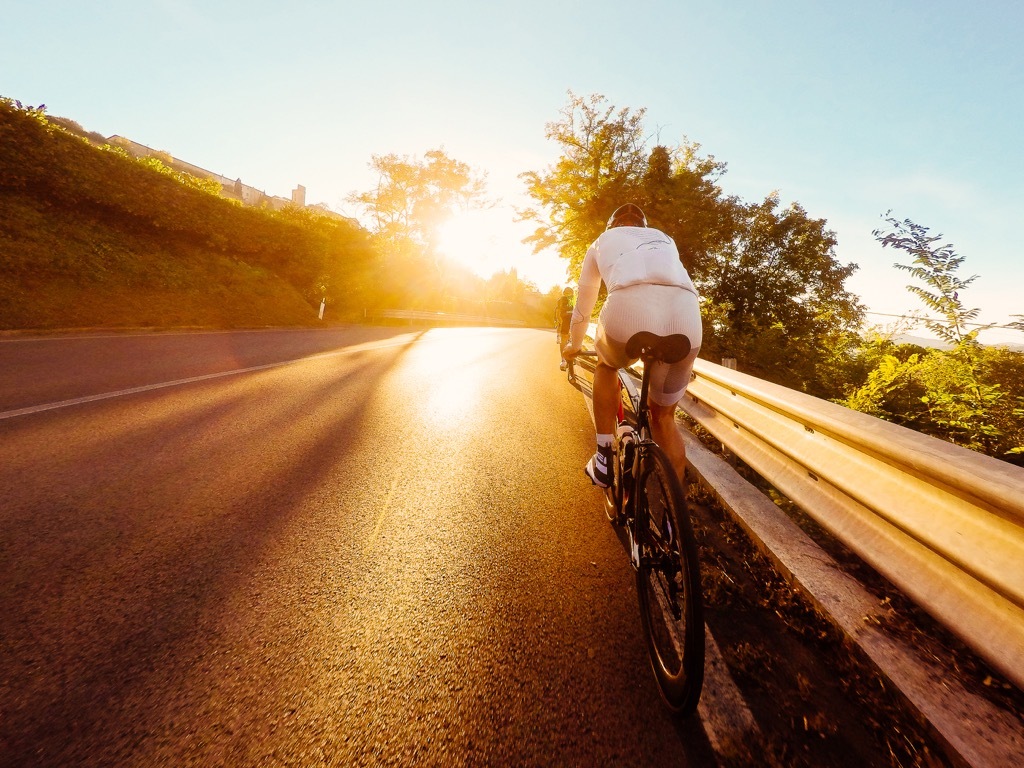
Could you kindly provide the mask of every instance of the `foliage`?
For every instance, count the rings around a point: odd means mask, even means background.
[[[976,338],[981,327],[969,330],[979,311],[965,308],[959,294],[972,283],[976,276],[964,279],[957,274],[964,261],[949,244],[937,246],[942,236],[928,236],[928,229],[909,220],[899,221],[887,215],[888,231],[875,230],[875,237],[884,246],[904,251],[912,257],[912,264],[894,264],[925,284],[908,286],[908,290],[922,300],[931,311],[942,317],[926,320],[927,327],[952,346],[947,350],[922,350],[900,359],[891,354],[892,342],[867,340],[859,351],[866,373],[841,401],[848,406],[993,456],[1010,458],[1024,453],[1024,355],[1007,350],[981,347]],[[887,345],[881,356],[875,353]]]
[[[841,402],[849,407],[986,454],[1006,458],[1024,451],[1024,355],[1013,351],[980,347],[972,361],[948,351],[933,349],[916,352],[902,360],[889,353],[877,358],[862,382]]]
[[[533,243],[536,252],[555,246],[577,274],[588,246],[604,228],[604,222],[614,208],[635,196],[647,165],[646,141],[643,135],[643,109],[633,113],[627,108],[616,110],[612,105],[605,105],[603,96],[578,97],[570,91],[568,105],[561,110],[561,119],[547,124],[544,137],[557,143],[562,154],[556,164],[542,172],[530,171],[520,175],[537,206],[519,211],[521,218],[536,225],[535,232],[524,242]]]
[[[374,240],[384,257],[390,285],[381,302],[386,306],[485,315],[505,316],[511,311],[518,319],[545,320],[548,310],[526,309],[539,295],[534,287],[520,280],[514,270],[484,280],[445,258],[438,248],[438,229],[452,214],[491,205],[486,196],[486,175],[449,156],[441,149],[428,151],[422,159],[394,154],[373,157],[370,166],[379,176],[375,189],[350,194],[348,200],[360,206],[369,217]],[[519,310],[508,310],[512,304]]]
[[[992,455],[1010,457],[1017,463],[1024,464],[1024,353],[996,347],[992,348],[986,347],[982,351],[979,367],[979,377],[986,382],[996,383],[1002,395],[990,408],[988,418],[999,427],[1002,433],[991,451]]]
[[[708,349],[717,357],[734,357],[742,361],[745,369],[786,385],[819,395],[828,391],[828,372],[855,342],[862,311],[856,297],[845,289],[844,283],[857,267],[839,264],[834,256],[835,236],[821,219],[812,219],[798,203],[782,209],[777,195],[771,194],[761,203],[736,208],[737,234],[730,242],[706,255],[703,279],[696,281],[708,305],[723,308],[712,318]]]
[[[221,195],[221,184],[213,179],[198,177],[175,169],[170,165],[169,156],[165,158],[158,155],[152,155],[138,158],[137,162],[145,167],[173,178],[184,186],[204,192],[211,195]]]
[[[625,201],[637,202],[647,212],[649,222],[675,239],[683,262],[701,293],[705,331],[702,356],[714,359],[723,356],[740,358],[743,368],[776,381],[817,394],[830,391],[830,370],[855,340],[863,309],[843,284],[857,267],[836,262],[834,234],[796,203],[783,210],[775,193],[760,203],[748,204],[725,194],[719,184],[727,165],[700,152],[700,145],[685,139],[676,146],[650,145],[643,126],[644,110],[615,109],[600,94],[582,98],[572,93],[558,120],[546,125],[545,136],[558,144],[561,155],[553,167],[521,174],[535,206],[519,212],[521,218],[537,225],[529,239],[536,249],[556,247],[577,275],[588,246],[603,229],[609,213]]]
[[[75,121],[67,118],[51,116],[47,116],[48,121],[61,127],[71,133],[86,139],[95,144],[100,145],[106,143],[106,139],[103,135],[96,132],[88,131]]]
[[[485,175],[476,173],[466,164],[449,157],[442,149],[427,151],[423,160],[393,154],[373,156],[370,166],[378,175],[378,184],[374,189],[349,195],[348,200],[361,206],[373,218],[372,230],[376,237],[392,247],[412,246],[426,252],[434,251],[438,227],[456,210],[464,210],[484,204]]]
[[[313,307],[298,291],[271,271],[209,250],[202,244],[175,238],[155,237],[143,231],[135,233],[97,218],[88,210],[56,209],[37,199],[0,193],[0,329],[27,329],[126,326],[135,327],[204,326],[226,327],[309,324],[317,318]]]
[[[174,170],[158,158],[133,159],[121,147],[97,147],[49,120],[42,108],[27,107],[8,99],[0,99],[0,197],[27,202],[17,207],[22,215],[0,222],[0,255],[11,280],[31,280],[45,274],[76,278],[87,285],[103,272],[104,259],[116,258],[123,268],[145,256],[130,248],[154,248],[143,243],[159,243],[160,247],[207,253],[212,262],[225,259],[270,273],[291,284],[313,308],[329,289],[329,300],[360,310],[374,298],[363,290],[375,282],[359,278],[376,267],[377,257],[367,232],[351,221],[329,216],[243,207],[216,194],[218,186]],[[95,222],[104,235],[132,245],[112,247],[103,258],[84,253],[72,239],[53,251],[18,246],[33,239],[32,230],[17,221],[36,215],[26,211],[38,211],[44,227],[67,220]]]
[[[980,329],[968,332],[968,327],[978,316],[980,308],[966,309],[959,299],[959,292],[972,284],[978,275],[963,279],[956,274],[965,258],[957,255],[950,244],[935,247],[943,235],[928,236],[929,229],[908,219],[900,221],[888,215],[885,220],[889,225],[889,230],[874,230],[873,234],[883,247],[891,247],[907,252],[912,258],[912,264],[894,264],[896,268],[907,272],[927,286],[910,285],[906,288],[924,302],[927,307],[941,315],[941,320],[926,320],[924,324],[946,342],[958,346],[968,343],[975,343]]]
[[[907,384],[912,382],[912,374],[919,364],[919,357],[916,353],[904,361],[890,354],[882,354],[868,374],[865,384],[850,395],[846,403],[851,408],[890,421],[892,413],[899,413],[905,416],[914,409],[906,406],[920,403],[921,397],[916,397],[909,403],[896,401],[895,395],[906,395]]]
[[[684,138],[680,145],[671,150],[663,146],[655,146],[651,151],[638,199],[651,221],[676,240],[684,266],[699,284],[714,279],[712,255],[731,244],[741,231],[744,212],[740,198],[725,195],[718,183],[726,171],[726,164],[710,156],[700,156],[701,145]]]

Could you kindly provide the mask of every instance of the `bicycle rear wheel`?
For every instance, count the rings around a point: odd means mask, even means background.
[[[645,447],[639,478],[636,511],[636,535],[640,553],[640,563],[637,573],[637,589],[642,621],[653,670],[666,703],[675,712],[686,715],[696,710],[703,684],[705,637],[697,546],[689,519],[682,490],[672,467],[663,451],[656,444]]]

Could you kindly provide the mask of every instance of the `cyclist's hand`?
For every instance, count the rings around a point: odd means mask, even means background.
[[[573,348],[571,343],[566,345],[563,349],[562,354],[563,358],[567,360],[574,360],[581,350],[578,348]]]

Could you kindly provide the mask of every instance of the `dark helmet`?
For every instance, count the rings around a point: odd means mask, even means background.
[[[575,292],[572,288],[567,286],[563,289],[562,294],[566,296],[570,296]]]
[[[607,223],[606,230],[618,226],[626,226],[647,227],[647,221],[644,213],[636,204],[628,203],[621,206],[614,211]]]

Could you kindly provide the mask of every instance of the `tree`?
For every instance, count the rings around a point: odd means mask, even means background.
[[[964,261],[949,244],[938,245],[943,235],[930,236],[928,228],[907,220],[900,221],[886,214],[887,228],[872,232],[883,247],[893,247],[912,256],[912,264],[895,263],[897,267],[925,284],[906,287],[939,317],[925,320],[927,327],[952,346],[950,350],[931,350],[897,365],[885,357],[867,374],[867,380],[847,397],[846,404],[978,451],[1012,460],[1024,454],[1024,428],[1020,425],[1024,410],[1024,354],[983,348],[977,341],[979,331],[986,327],[975,324],[979,309],[966,309],[959,294],[978,277],[961,278],[957,273]]]
[[[834,254],[835,238],[822,220],[811,219],[798,204],[780,212],[777,194],[753,206],[725,194],[719,184],[727,164],[700,153],[700,145],[685,138],[674,147],[650,143],[643,126],[644,110],[615,109],[600,94],[582,98],[571,93],[559,120],[546,125],[546,136],[558,143],[562,155],[553,166],[521,175],[536,206],[519,211],[520,217],[538,225],[529,239],[537,250],[555,246],[577,275],[588,246],[603,230],[608,215],[623,202],[634,202],[643,207],[651,223],[675,239],[683,262],[702,295],[705,332],[703,356],[713,359],[723,353],[742,358],[744,367],[785,384],[818,393],[826,390],[827,364],[853,342],[862,311],[859,303],[842,285],[857,266],[838,264]]]
[[[442,149],[428,151],[422,160],[394,154],[372,156],[370,167],[379,174],[376,189],[350,194],[347,199],[363,208],[373,220],[372,232],[386,242],[404,247],[411,245],[426,253],[435,246],[437,228],[452,212],[485,205],[486,174],[478,174],[466,164],[450,158]]]
[[[569,92],[569,103],[561,110],[561,119],[547,124],[545,136],[558,144],[562,156],[554,165],[542,171],[528,171],[520,175],[537,206],[518,211],[521,219],[536,223],[535,232],[524,241],[533,244],[536,251],[555,246],[577,274],[588,246],[603,230],[610,212],[625,202],[634,202],[646,211],[649,221],[675,239],[685,267],[698,278],[707,253],[732,239],[736,230],[738,199],[725,196],[717,183],[727,167],[712,156],[700,156],[700,145],[685,138],[675,148],[657,144],[651,147],[642,123],[647,110],[615,109],[599,93],[584,98]]]
[[[554,165],[542,171],[529,171],[519,175],[537,206],[518,210],[519,219],[536,223],[536,230],[523,242],[532,243],[536,252],[554,246],[577,274],[588,246],[604,228],[604,224],[613,209],[636,194],[647,165],[647,153],[642,123],[645,110],[618,109],[605,103],[605,97],[598,94],[580,98],[570,91],[568,104],[561,111],[561,119],[545,125],[545,137],[556,142],[562,154]]]
[[[908,219],[900,221],[887,214],[885,219],[890,227],[888,231],[877,229],[872,232],[883,247],[890,247],[907,252],[912,258],[911,265],[896,263],[894,267],[909,273],[927,286],[908,285],[907,290],[914,294],[932,310],[943,317],[939,320],[925,319],[925,326],[945,341],[955,346],[976,345],[979,332],[990,326],[981,326],[972,331],[967,330],[980,313],[980,308],[966,309],[959,298],[959,292],[977,280],[977,274],[963,280],[956,274],[965,259],[955,252],[951,244],[935,247],[943,235],[928,236],[929,228],[919,225]]]
[[[736,357],[746,369],[771,380],[823,397],[832,391],[829,381],[842,357],[858,340],[857,333],[864,311],[857,298],[844,287],[845,280],[856,270],[856,264],[839,264],[835,254],[836,238],[823,219],[812,219],[798,203],[783,209],[775,192],[760,203],[744,206],[735,237],[725,246],[709,252],[698,284],[710,322],[704,345],[717,357]]]
[[[452,268],[441,256],[437,248],[438,227],[455,211],[485,206],[485,174],[477,173],[466,164],[449,157],[442,149],[428,151],[422,160],[394,154],[373,157],[370,165],[379,175],[375,189],[350,194],[347,199],[363,208],[371,218],[374,241],[386,256],[393,283],[393,291],[386,303],[414,308],[441,309],[450,300],[451,288],[448,284]]]
[[[700,282],[706,277],[711,264],[708,255],[724,247],[737,236],[742,218],[743,207],[738,198],[725,195],[718,183],[728,167],[714,157],[700,155],[701,144],[684,139],[674,149],[659,145],[651,149],[637,201],[647,214],[650,221],[673,238],[679,249],[682,262],[695,281]]]

